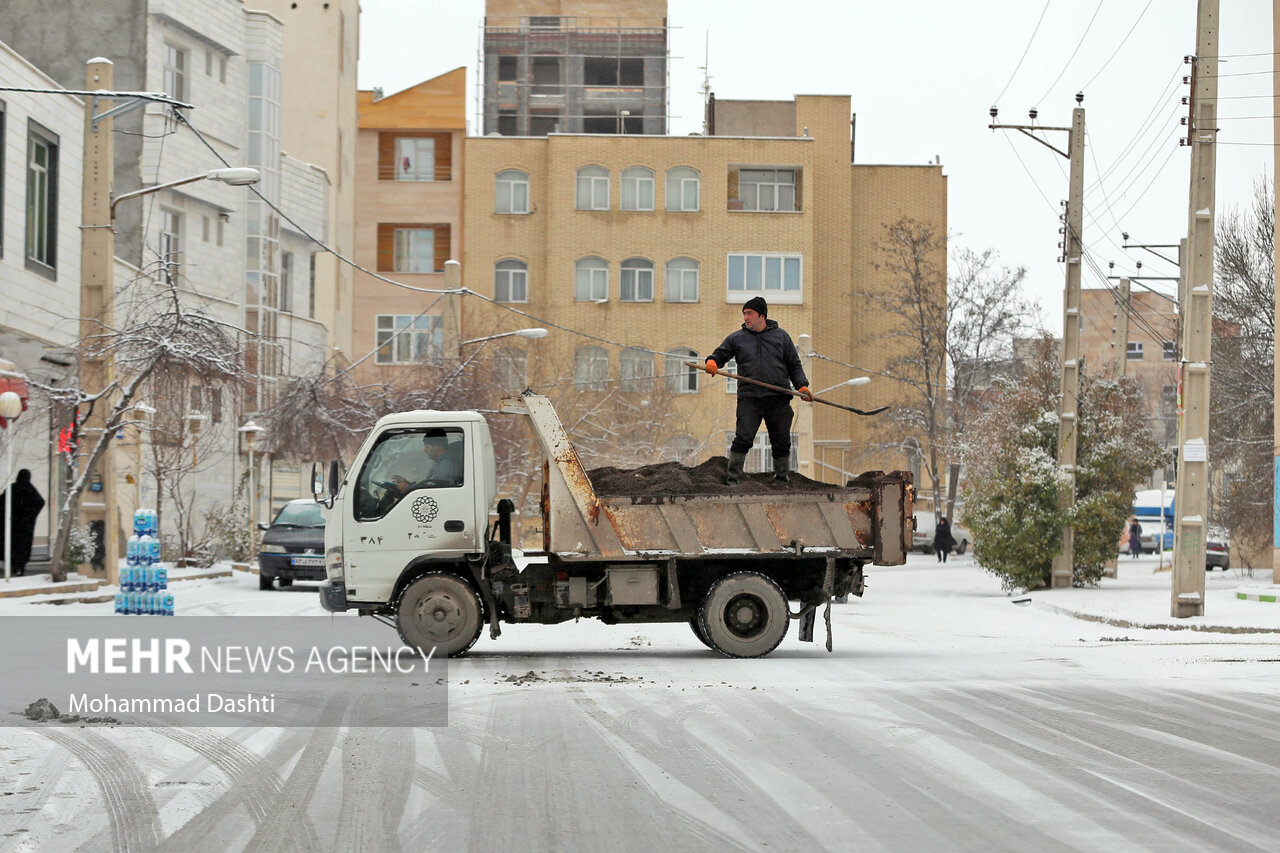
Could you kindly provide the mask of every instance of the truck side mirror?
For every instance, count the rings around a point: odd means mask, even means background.
[[[332,502],[336,495],[340,484],[338,459],[331,460],[329,471],[329,494],[330,506],[332,506]]]

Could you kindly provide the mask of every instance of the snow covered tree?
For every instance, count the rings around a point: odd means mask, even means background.
[[[1060,510],[1069,482],[1056,463],[1058,386],[1057,343],[1045,335],[1015,381],[1001,380],[997,398],[974,422],[964,460],[970,474],[965,485],[966,508],[965,521],[976,537],[978,563],[1001,579],[1005,590],[1037,588],[1050,585],[1053,556],[1061,550],[1061,529],[1070,524],[1075,531],[1073,579],[1076,585],[1093,584],[1101,577],[1104,563],[1115,554],[1116,542],[1132,507],[1133,489],[1151,469],[1165,462],[1165,452],[1149,437],[1139,386],[1132,378],[1082,372],[1079,396],[1079,430],[1074,504],[1067,514]]]

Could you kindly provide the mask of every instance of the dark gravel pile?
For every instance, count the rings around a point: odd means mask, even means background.
[[[725,485],[724,480],[727,467],[727,457],[716,456],[694,467],[688,467],[672,462],[651,465],[628,469],[605,467],[593,469],[587,472],[597,495],[616,497],[762,494],[788,492],[830,491],[840,487],[812,480],[792,471],[788,484],[774,483],[772,473],[746,474],[739,485],[732,487]]]

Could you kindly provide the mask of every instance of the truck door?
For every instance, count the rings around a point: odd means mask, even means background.
[[[478,551],[483,530],[476,527],[474,491],[478,477],[466,426],[393,428],[380,435],[355,477],[352,498],[343,514],[345,552],[349,595],[355,601],[386,600],[402,570],[419,555],[447,558]]]

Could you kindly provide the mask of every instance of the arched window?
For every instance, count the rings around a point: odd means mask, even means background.
[[[512,259],[500,261],[495,265],[494,282],[494,298],[497,302],[510,303],[524,303],[528,301],[528,281],[527,264],[523,261]]]
[[[609,210],[609,171],[600,166],[586,166],[578,169],[577,173],[576,194],[576,208],[582,210]]]
[[[677,257],[668,261],[666,267],[666,302],[699,302],[699,284],[700,266],[698,262],[692,259],[683,257]]]
[[[652,353],[642,348],[628,347],[623,350],[620,356],[620,370],[621,390],[632,392],[647,392],[652,390],[654,374],[654,358]]]
[[[691,167],[673,167],[666,172],[666,210],[671,211],[698,211],[700,207],[700,176],[698,171]]]
[[[580,391],[606,391],[609,374],[609,358],[607,350],[598,346],[591,345],[581,347],[575,352],[574,369],[574,383]]]
[[[501,214],[524,214],[529,213],[529,179],[527,174],[518,170],[505,170],[497,174],[495,186],[495,212]]]
[[[575,301],[606,301],[609,295],[608,270],[608,264],[604,259],[597,257],[584,257],[575,262],[574,293]]]
[[[698,379],[700,372],[699,368],[686,365],[687,361],[699,361],[696,352],[688,348],[677,348],[667,352],[664,358],[664,369],[663,373],[668,391],[675,393],[695,393],[699,390]]]
[[[624,302],[652,302],[654,293],[653,280],[653,263],[645,258],[634,257],[626,260],[621,264],[620,299]]]
[[[640,166],[634,166],[626,169],[622,172],[621,183],[621,209],[636,211],[654,211],[655,175],[654,170]]]

